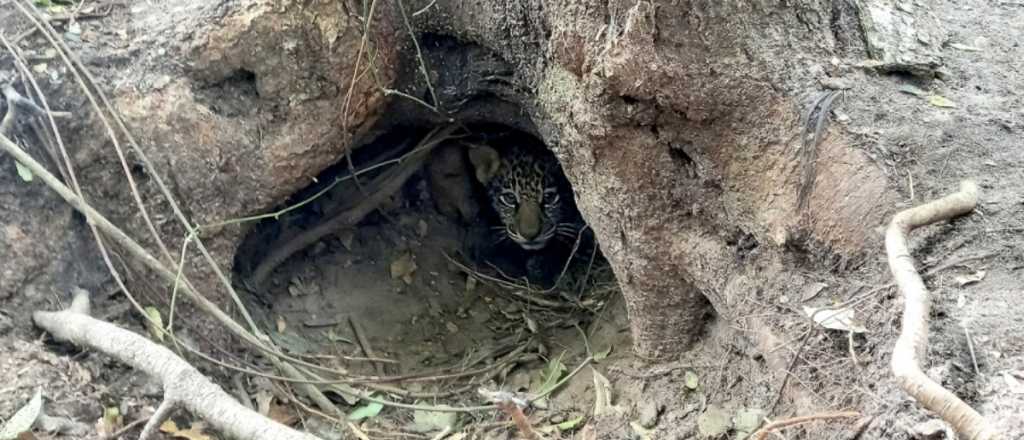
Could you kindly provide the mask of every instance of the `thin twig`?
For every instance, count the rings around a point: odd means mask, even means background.
[[[522,435],[529,440],[541,440],[541,437],[535,431],[527,418],[523,412],[521,407],[512,402],[506,401],[498,403],[498,407],[510,417]]]
[[[349,323],[364,355],[369,358],[375,358],[377,357],[365,334],[361,325],[354,318],[349,317]],[[379,375],[384,375],[383,365],[379,363],[374,363],[374,368]]]
[[[971,335],[966,322],[962,322],[961,324],[964,331],[970,353],[975,374],[980,377],[981,374],[977,359],[973,342]]]
[[[415,17],[424,13],[430,9],[434,4],[436,4],[437,0],[430,0],[432,1],[419,10],[413,13],[412,16]]]
[[[361,440],[370,440],[370,438],[352,422],[347,422],[348,426],[353,433],[357,437]]]
[[[126,434],[133,429],[146,422],[151,418],[149,417],[141,417],[129,423],[117,431],[113,433],[107,435],[102,438],[105,440],[113,440],[117,439]]]
[[[855,348],[854,337],[854,331],[848,331],[847,333],[848,339],[847,337],[848,343],[848,350],[850,355],[851,361],[854,367],[860,368],[860,365],[858,361]]]
[[[414,46],[416,52],[417,60],[427,88],[432,98],[434,111],[440,113],[439,109],[441,106],[432,84],[429,71],[419,45],[419,40],[412,25],[402,0],[396,0],[397,4],[399,10]]]
[[[506,292],[521,300],[540,306],[556,310],[575,309],[573,305],[558,301],[549,300],[533,295],[526,294],[521,292],[523,286],[513,283],[475,271],[464,264],[454,259],[446,253],[443,253],[447,260],[456,267],[469,275],[479,279],[492,282],[506,288]]]
[[[781,429],[804,424],[815,421],[857,418],[861,416],[861,413],[849,411],[847,412],[835,412],[796,417],[784,420],[772,422],[762,427],[750,437],[754,440],[764,440],[769,433]]]
[[[798,348],[786,369],[784,372],[784,377],[780,385],[773,402],[768,411],[768,414],[773,413],[776,407],[781,400],[782,396],[791,376],[788,373],[793,369],[810,339],[810,335],[814,334],[812,330],[808,330],[805,334]]]

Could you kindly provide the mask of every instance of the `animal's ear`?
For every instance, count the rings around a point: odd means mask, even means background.
[[[488,146],[477,146],[469,149],[469,158],[475,172],[475,176],[481,183],[486,184],[497,174],[501,161],[498,152],[494,149]]]

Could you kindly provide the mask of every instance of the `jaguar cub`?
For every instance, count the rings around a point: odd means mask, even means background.
[[[581,225],[569,185],[552,153],[538,147],[521,147],[501,153],[490,146],[477,146],[469,150],[469,156],[476,178],[483,184],[489,201],[501,224],[496,227],[499,241],[510,240],[526,251],[540,251],[560,237],[568,241],[574,241]]]
[[[574,259],[586,255],[593,256],[596,251],[595,242],[578,211],[571,187],[554,155],[544,147],[530,142],[519,143],[501,142],[498,149],[488,146],[474,146],[469,149],[468,156],[472,171],[485,193],[482,202],[487,209],[482,210],[491,226],[486,245],[480,241],[473,252],[475,261],[486,261],[505,275],[514,278],[525,278],[531,284],[551,289],[560,283]]]

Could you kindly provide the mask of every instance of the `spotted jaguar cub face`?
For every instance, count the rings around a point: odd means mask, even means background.
[[[490,202],[502,222],[499,239],[510,239],[526,250],[541,250],[557,236],[575,237],[577,224],[570,219],[565,197],[572,197],[555,157],[549,152],[526,149],[511,151],[501,154],[489,146],[476,146],[468,152],[477,178],[485,187]]]

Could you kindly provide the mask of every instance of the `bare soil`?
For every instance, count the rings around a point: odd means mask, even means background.
[[[933,418],[898,390],[888,370],[889,354],[898,331],[902,303],[891,282],[882,249],[876,249],[856,271],[858,285],[839,285],[828,275],[815,274],[822,288],[809,291],[785,284],[766,286],[748,300],[760,310],[757,315],[712,319],[695,348],[676,359],[653,362],[632,355],[627,315],[609,269],[601,263],[581,269],[589,279],[579,300],[590,301],[585,309],[554,311],[525,303],[510,289],[455,267],[467,232],[433,210],[415,181],[394,204],[351,231],[343,231],[290,260],[273,275],[268,304],[259,314],[277,342],[294,353],[360,373],[406,374],[462,364],[483,353],[526,347],[532,357],[469,380],[396,385],[410,392],[443,394],[470,385],[518,391],[531,390],[554,359],[571,370],[589,354],[609,352],[608,357],[581,371],[542,408],[529,413],[536,426],[547,426],[593,414],[595,370],[611,380],[615,403],[623,412],[589,421],[602,439],[639,438],[634,421],[651,427],[648,439],[699,439],[698,419],[714,406],[733,416],[741,409],[761,410],[773,419],[837,410],[860,411],[868,424],[862,433],[852,423],[820,422],[784,431],[789,439],[910,439],[912,428]],[[982,189],[980,208],[969,216],[916,232],[910,243],[934,297],[927,372],[969,402],[1011,438],[1024,438],[1024,265],[1024,34],[1024,4],[998,0],[939,1],[934,8],[947,29],[942,79],[931,81],[858,69],[846,77],[852,87],[838,99],[831,119],[888,177],[907,207],[946,195],[961,179],[976,178]],[[54,277],[52,290],[22,289],[0,297],[0,420],[10,416],[42,386],[48,413],[92,426],[109,406],[119,407],[127,423],[159,403],[159,386],[104,356],[46,344],[28,320],[32,310],[61,308],[67,297],[64,285],[83,284],[95,290],[94,314],[142,333],[146,331],[107,282],[68,277],[90,271],[32,268],[36,273],[1,274],[0,287],[12,277]],[[92,248],[80,222],[37,185],[19,182],[11,159],[0,156],[0,247],[0,258],[46,249],[73,259]],[[809,326],[801,307],[827,305],[868,294],[854,309],[868,332],[854,337]],[[361,426],[374,438],[431,437],[412,430],[413,411],[388,408]],[[104,19],[81,21],[82,31],[112,42],[104,53],[108,60],[117,39],[127,18],[116,13]],[[294,423],[328,438],[354,438],[350,432],[285,403],[289,411],[302,417]],[[451,396],[421,399],[430,404],[473,405],[482,402],[474,389]],[[248,359],[239,349],[218,346],[184,325],[183,336],[214,353],[219,350]],[[927,99],[899,91],[908,84],[955,102],[953,109],[931,105]],[[196,361],[202,369],[230,389],[230,371]],[[513,431],[504,428],[472,431],[477,438],[514,438]],[[392,274],[393,263],[404,258],[416,264],[406,280]],[[463,419],[481,425],[506,419],[498,413],[481,413]],[[21,29],[8,9],[0,5],[2,29]],[[779,338],[770,343],[754,336],[768,325]],[[94,267],[95,262],[53,262],[57,266]],[[37,438],[81,438],[73,434],[38,434]],[[551,437],[580,438],[579,431],[571,430]],[[30,37],[23,45],[42,49],[43,42]],[[569,302],[557,290],[544,298]],[[0,74],[10,73],[10,60],[3,59]],[[365,362],[364,357],[386,358],[388,363]],[[191,422],[187,414],[178,414],[179,426]],[[853,66],[863,60],[848,59],[835,62]],[[359,327],[366,344],[361,344],[352,323]],[[254,381],[250,391],[264,389]]]

